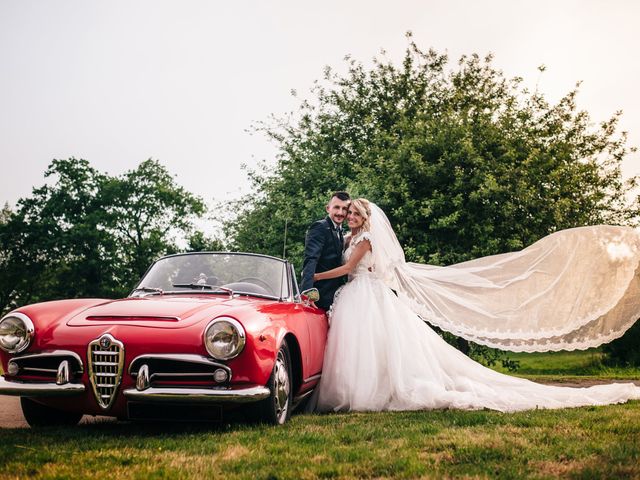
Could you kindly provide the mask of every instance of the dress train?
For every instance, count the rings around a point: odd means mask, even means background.
[[[484,408],[507,412],[540,408],[545,409],[621,403],[631,399],[640,399],[640,388],[631,383],[617,383],[581,388],[549,386],[498,373],[474,361],[447,343],[417,316],[414,310],[385,284],[376,270],[372,252],[367,252],[350,277],[350,281],[338,291],[330,315],[330,326],[324,359],[323,374],[314,399],[317,411],[365,411],[439,409],[446,408],[471,410]],[[347,260],[355,245],[364,239],[371,239],[369,232],[364,232],[354,238],[344,255]],[[375,238],[372,242],[375,251]]]

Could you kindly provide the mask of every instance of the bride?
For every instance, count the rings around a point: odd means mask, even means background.
[[[640,285],[635,271],[640,261],[640,236],[631,228],[602,226],[566,230],[550,235],[522,251],[482,258],[447,267],[436,267],[405,262],[403,252],[383,211],[365,199],[352,200],[348,216],[351,233],[344,255],[344,266],[314,275],[316,281],[349,274],[349,282],[338,291],[329,315],[331,323],[327,341],[321,382],[315,396],[318,411],[364,411],[433,409],[442,408],[511,411],[540,408],[557,408],[618,403],[640,398],[640,388],[631,383],[619,383],[582,388],[548,386],[498,373],[477,363],[444,341],[422,319],[477,343],[515,351],[543,351],[592,347],[621,336],[640,315]]]

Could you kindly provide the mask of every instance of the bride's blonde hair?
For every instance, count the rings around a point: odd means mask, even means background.
[[[362,198],[358,198],[351,201],[350,208],[355,208],[360,214],[363,219],[363,223],[361,227],[362,231],[370,231],[371,226],[370,222],[371,212],[370,202],[366,199]]]

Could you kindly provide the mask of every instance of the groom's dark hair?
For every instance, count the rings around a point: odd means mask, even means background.
[[[350,194],[345,191],[336,191],[331,195],[330,199],[334,197],[336,197],[340,199],[342,201],[350,201],[351,199]]]

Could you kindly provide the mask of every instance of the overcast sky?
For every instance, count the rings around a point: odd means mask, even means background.
[[[407,45],[405,31],[412,31],[416,42],[422,49],[432,47],[457,59],[462,53],[495,53],[495,64],[509,76],[521,76],[555,100],[583,80],[578,104],[590,112],[595,122],[607,119],[615,110],[623,110],[622,128],[629,131],[630,144],[640,145],[640,56],[637,52],[640,2],[633,0],[530,0],[419,1],[325,0],[321,2],[251,0],[231,2],[208,0],[0,0],[0,202],[13,203],[44,182],[43,173],[52,158],[85,158],[102,171],[117,175],[151,157],[164,163],[184,187],[208,200],[232,198],[249,187],[240,165],[274,157],[274,148],[266,139],[246,132],[253,122],[293,110],[298,105],[289,93],[294,88],[303,98],[326,65],[340,67],[346,54],[367,62],[384,47],[390,57],[400,59]],[[640,173],[639,157],[636,153],[624,165],[625,175]],[[540,78],[537,67],[543,63],[548,69]]]

